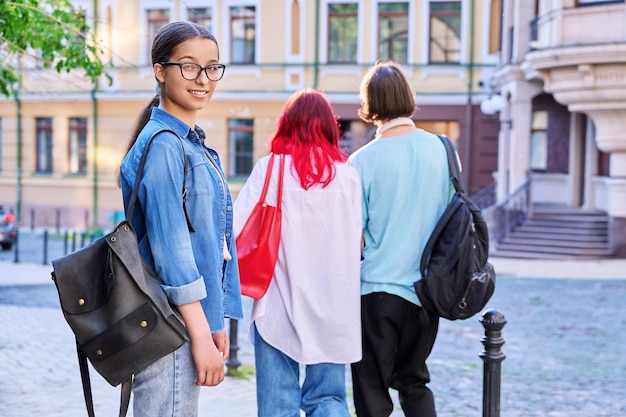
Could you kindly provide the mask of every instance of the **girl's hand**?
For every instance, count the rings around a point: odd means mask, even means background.
[[[224,380],[225,373],[224,366],[224,361],[210,334],[200,340],[192,339],[191,346],[192,352],[198,373],[198,378],[196,382],[197,386],[216,386]]]
[[[228,359],[230,350],[230,342],[226,330],[222,330],[217,332],[212,335],[214,343],[217,347],[218,351],[222,354],[223,361],[226,361]]]
[[[225,331],[217,332],[215,336],[211,334],[210,328],[202,309],[200,302],[195,302],[178,306],[180,312],[187,328],[191,342],[191,350],[198,374],[196,385],[203,386],[215,386],[221,383],[224,379],[225,372],[223,355],[220,350],[225,346],[225,342],[221,338],[227,339]],[[223,346],[218,346],[218,341]],[[218,336],[222,332],[223,336]],[[215,340],[216,336],[219,340]]]

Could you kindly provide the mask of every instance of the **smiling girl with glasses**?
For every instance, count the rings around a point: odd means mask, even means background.
[[[216,386],[224,380],[224,362],[228,357],[230,346],[224,323],[224,317],[242,319],[242,310],[236,254],[232,229],[232,200],[217,153],[205,143],[206,134],[196,123],[197,113],[207,105],[223,75],[225,66],[219,63],[219,50],[216,38],[200,25],[189,22],[174,22],[165,26],[156,34],[152,49],[153,70],[157,82],[156,95],[140,115],[120,170],[120,179],[125,207],[127,207],[141,157],[151,136],[157,133],[149,149],[139,189],[137,208],[131,222],[136,232],[143,260],[153,268],[163,282],[162,286],[171,304],[178,308],[188,331],[190,341],[174,352],[157,360],[133,377],[134,417],[185,417],[198,415],[199,386]]]

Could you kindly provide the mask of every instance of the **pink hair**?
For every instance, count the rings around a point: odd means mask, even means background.
[[[316,184],[321,184],[324,188],[335,178],[334,161],[346,161],[347,157],[338,147],[338,142],[340,133],[338,124],[329,101],[322,93],[311,88],[307,88],[295,92],[286,102],[279,117],[275,131],[270,139],[270,151],[277,154],[291,154],[294,167],[300,179],[302,188],[307,189]]]

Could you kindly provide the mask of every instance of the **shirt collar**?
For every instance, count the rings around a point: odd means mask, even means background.
[[[187,138],[193,141],[197,141],[204,143],[206,136],[205,132],[197,125],[192,129],[185,123],[169,113],[157,107],[154,107],[151,112],[151,119],[156,120],[168,126],[182,138]]]

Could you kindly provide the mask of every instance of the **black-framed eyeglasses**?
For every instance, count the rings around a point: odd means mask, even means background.
[[[179,66],[183,78],[190,81],[196,80],[201,74],[203,70],[210,81],[219,81],[223,77],[226,66],[223,64],[211,64],[204,67],[194,63],[188,62],[161,62],[160,64],[164,66],[169,65],[175,65]]]

